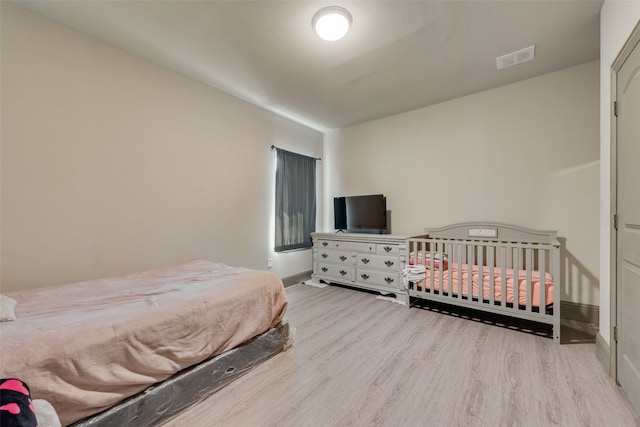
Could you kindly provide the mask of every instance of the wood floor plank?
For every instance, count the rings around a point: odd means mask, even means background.
[[[640,426],[640,419],[621,391],[606,374],[596,357],[594,343],[555,345],[551,339],[489,324],[481,319],[472,320],[419,308],[408,308],[391,302],[377,299],[370,293],[334,286],[320,288],[303,285],[287,287],[289,302],[287,317],[295,330],[293,347],[266,362],[217,393],[166,423],[164,427],[193,426],[279,426],[536,426]]]

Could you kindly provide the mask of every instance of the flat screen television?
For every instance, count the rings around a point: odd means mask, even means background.
[[[382,194],[374,195],[348,196],[334,198],[334,226],[336,230],[340,231],[384,234],[389,233],[389,229],[387,220],[386,197]]]

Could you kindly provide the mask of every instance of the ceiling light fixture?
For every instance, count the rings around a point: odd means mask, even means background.
[[[312,25],[319,37],[327,41],[335,41],[344,37],[348,31],[352,22],[351,14],[344,8],[337,6],[329,6],[318,11],[312,18]]]

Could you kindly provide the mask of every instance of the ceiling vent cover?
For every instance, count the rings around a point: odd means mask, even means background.
[[[529,47],[510,53],[501,56],[496,58],[497,69],[501,69],[505,68],[527,61],[534,59],[535,49],[535,45]]]

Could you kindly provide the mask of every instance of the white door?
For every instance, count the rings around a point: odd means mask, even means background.
[[[617,97],[618,107],[617,130],[617,210],[618,214],[617,257],[617,375],[618,381],[631,402],[640,414],[640,45],[637,44],[618,72],[617,81]]]

